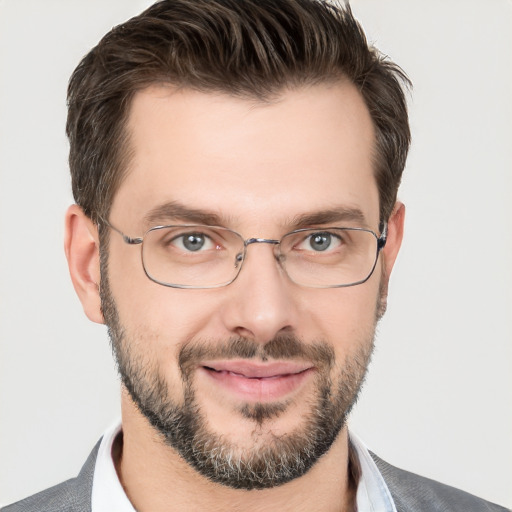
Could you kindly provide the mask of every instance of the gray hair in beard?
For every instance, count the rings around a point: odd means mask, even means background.
[[[361,343],[355,353],[348,355],[343,364],[336,361],[333,349],[325,340],[307,344],[294,335],[277,336],[264,345],[247,338],[232,338],[226,341],[190,341],[182,345],[177,357],[183,383],[183,401],[170,396],[168,383],[158,368],[149,364],[147,358],[133,350],[136,345],[121,325],[115,302],[110,291],[105,264],[103,264],[101,286],[102,311],[107,325],[119,374],[134,403],[168,445],[175,449],[186,462],[211,481],[236,489],[263,489],[281,485],[305,474],[332,445],[346,422],[347,417],[356,402],[365,377],[373,349],[373,334]],[[286,435],[276,436],[270,432],[263,435],[262,429],[266,420],[277,417],[290,406],[291,402],[244,404],[238,411],[241,417],[254,421],[254,450],[239,448],[226,436],[211,431],[206,417],[198,404],[193,381],[194,369],[202,359],[240,358],[264,361],[271,359],[301,359],[311,361],[317,369],[314,386],[315,390],[308,403],[308,411],[300,425]],[[380,299],[376,308],[376,318],[384,312]]]

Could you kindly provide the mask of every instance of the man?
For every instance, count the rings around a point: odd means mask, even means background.
[[[106,433],[91,455],[79,477],[4,510],[484,510],[505,510],[466,494],[393,468],[371,453],[347,429],[346,418],[358,395],[371,354],[376,323],[385,311],[388,280],[402,240],[404,207],[395,200],[410,140],[402,83],[408,83],[400,69],[369,48],[350,11],[311,1],[247,2],[162,1],[107,35],[77,68],[70,82],[68,130],[73,188],[77,204],[69,208],[66,221],[66,249],[72,280],[89,319],[108,325],[122,383],[122,426]]]

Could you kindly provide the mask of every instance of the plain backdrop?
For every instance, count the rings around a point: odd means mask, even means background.
[[[389,310],[379,329],[377,348],[365,389],[353,415],[351,426],[373,450],[391,463],[456,486],[504,505],[512,506],[512,186],[512,3],[508,0],[352,0],[353,9],[367,31],[368,38],[405,69],[415,84],[410,103],[413,144],[399,197],[407,204],[406,238],[391,283]],[[104,326],[92,325],[83,314],[68,277],[62,246],[64,211],[72,201],[67,166],[67,142],[64,135],[66,82],[81,57],[113,26],[140,12],[150,2],[141,0],[0,0],[0,503],[5,504],[75,475],[104,429],[119,416],[119,386]]]

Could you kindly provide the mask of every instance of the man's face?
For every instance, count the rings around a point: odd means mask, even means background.
[[[143,272],[139,246],[126,246],[121,237],[111,231],[107,266],[102,269],[102,308],[110,330],[124,384],[140,411],[181,455],[207,477],[225,484],[249,489],[277,485],[303,474],[333,444],[359,391],[371,353],[383,277],[381,264],[366,283],[348,288],[308,288],[292,283],[275,259],[271,244],[250,245],[240,276],[230,286],[214,289],[178,289],[165,287],[149,280]],[[347,226],[367,228],[379,233],[379,198],[372,167],[373,127],[363,100],[353,86],[342,83],[283,92],[275,101],[264,103],[217,95],[154,86],[135,95],[128,125],[133,153],[130,169],[112,204],[110,223],[131,236],[140,236],[154,225],[210,223],[233,229],[245,237],[277,239],[297,227]]]

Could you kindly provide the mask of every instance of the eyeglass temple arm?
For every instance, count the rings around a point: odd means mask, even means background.
[[[122,236],[124,242],[128,244],[133,245],[142,244],[143,240],[143,238],[141,237],[137,237],[133,238],[127,235],[126,235],[120,230],[111,224],[111,223],[100,217],[100,221],[102,222],[108,227]]]
[[[388,226],[387,222],[383,222],[382,225],[381,234],[379,238],[378,239],[378,251],[379,251],[385,247],[387,239]]]

